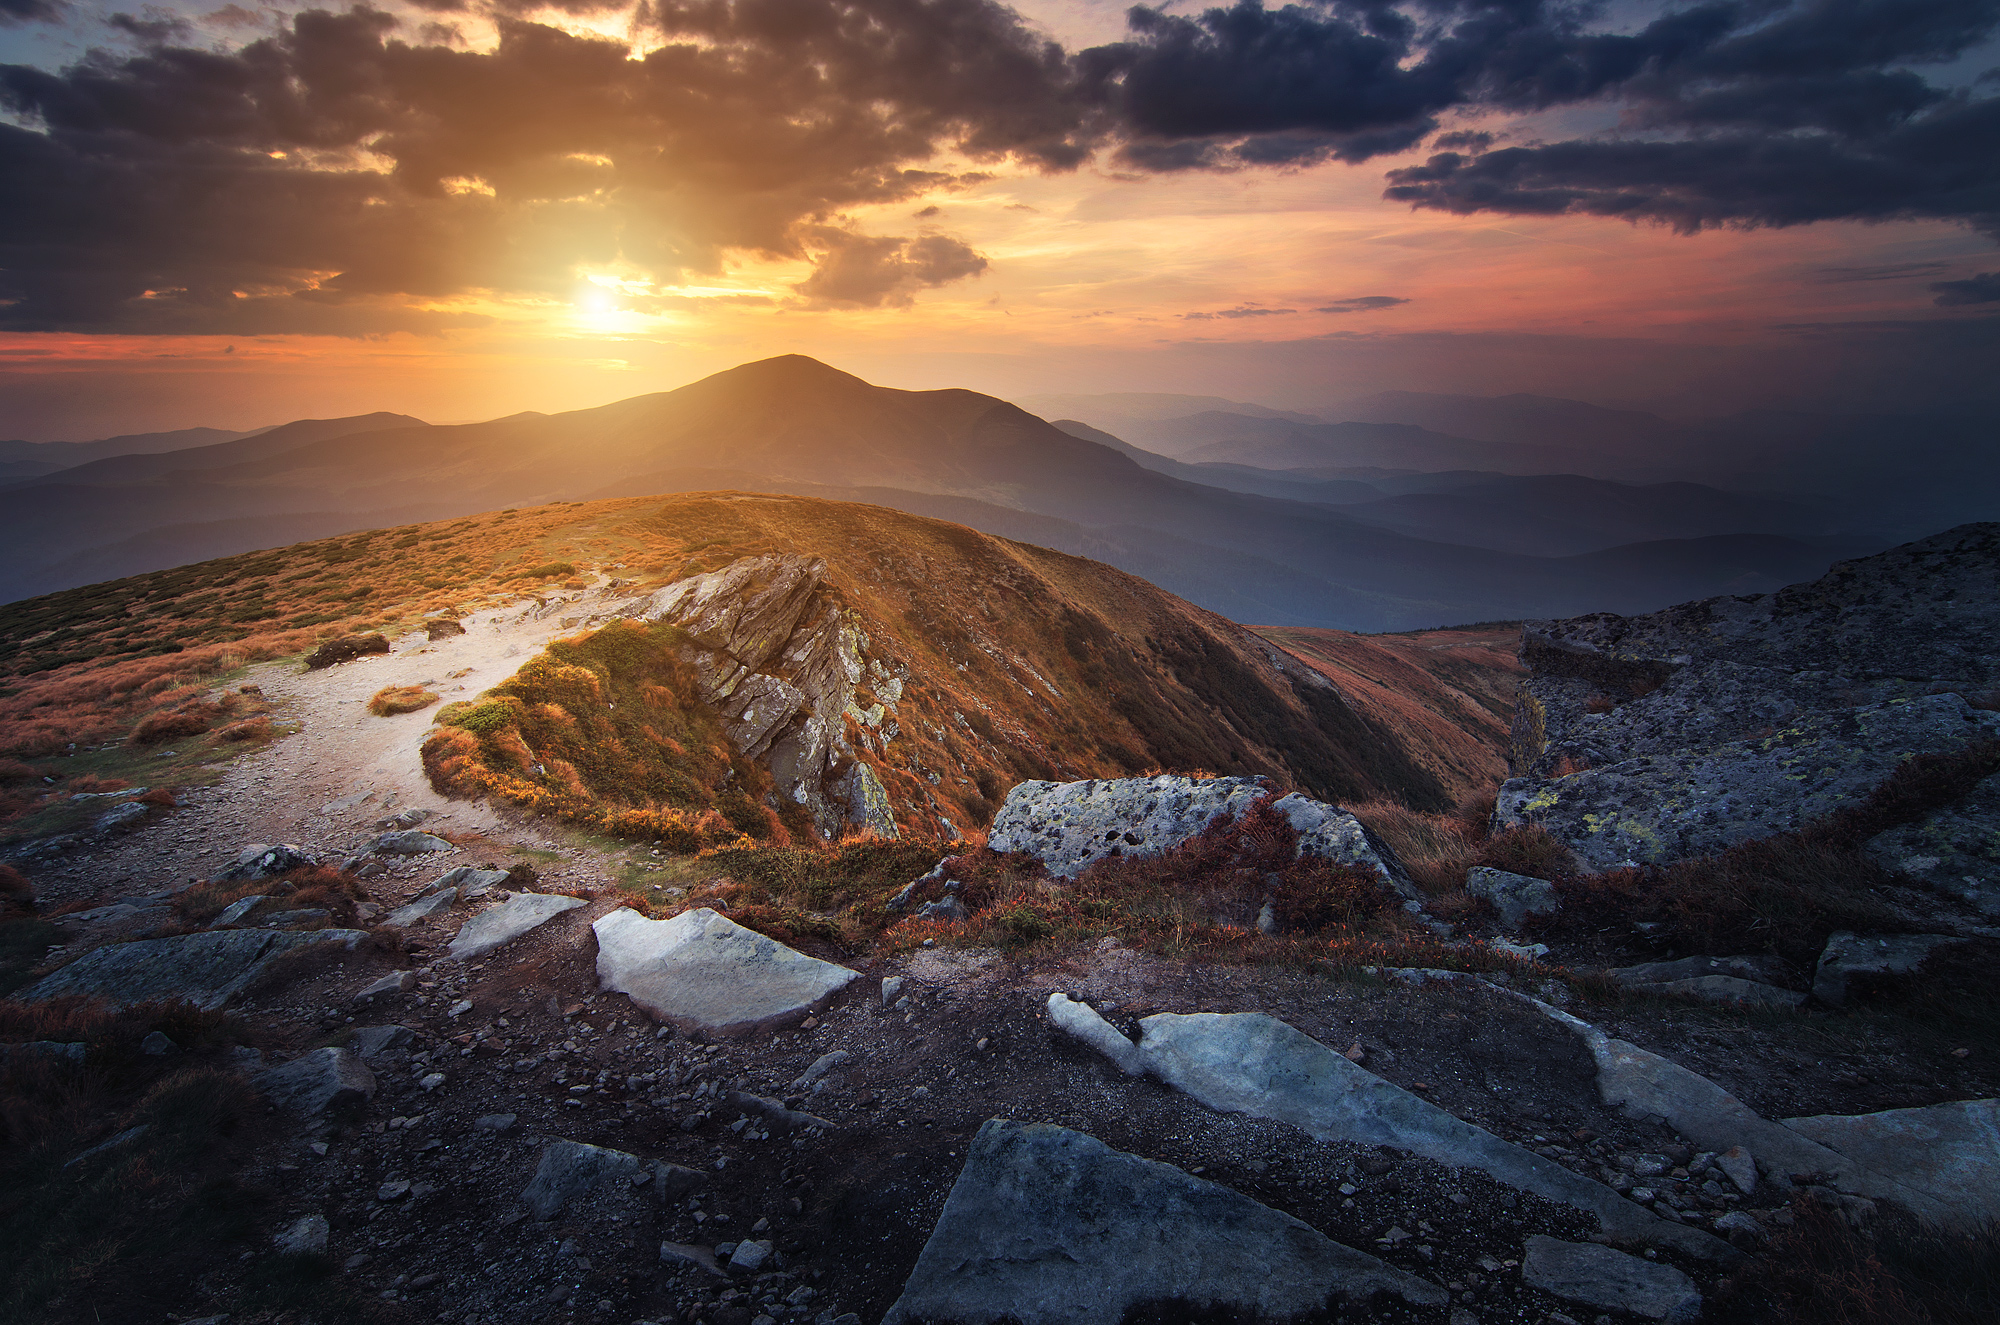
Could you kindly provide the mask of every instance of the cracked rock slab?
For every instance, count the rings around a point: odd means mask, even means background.
[[[447,956],[454,960],[473,960],[517,938],[564,912],[586,905],[581,899],[549,894],[515,893],[500,905],[486,910],[463,925],[449,946]]]
[[[29,1002],[65,995],[98,996],[120,1006],[155,1000],[183,998],[205,1011],[225,1007],[284,953],[321,943],[340,943],[351,952],[366,935],[363,931],[338,929],[293,932],[247,929],[208,932],[109,945],[92,950],[15,996]]]
[[[1527,1237],[1521,1275],[1527,1284],[1556,1296],[1602,1310],[1620,1311],[1674,1325],[1691,1325],[1701,1317],[1702,1297],[1689,1276],[1673,1267],[1650,1262],[1601,1245],[1572,1243],[1539,1234]]]
[[[1607,1187],[1479,1128],[1377,1076],[1282,1021],[1263,1014],[1158,1014],[1142,1019],[1143,1037],[1138,1047],[1149,1071],[1210,1107],[1286,1122],[1319,1139],[1390,1146],[1454,1167],[1475,1168],[1506,1184],[1596,1215],[1602,1230],[1611,1236],[1670,1246],[1708,1259],[1734,1260],[1734,1250],[1704,1232],[1660,1219]]]
[[[1784,1119],[1783,1125],[1875,1172],[1894,1173],[1905,1184],[1923,1191],[1937,1201],[1940,1221],[1953,1228],[1976,1229],[1989,1220],[2000,1220],[2000,1100],[1984,1099],[1847,1116],[1829,1115]]]
[[[1301,1221],[1175,1167],[1118,1151],[1079,1131],[993,1118],[982,1126],[925,1247],[883,1325],[984,1325],[1008,1320],[1019,1325],[1117,1325],[1137,1306],[1174,1300],[1197,1308],[1241,1311],[1269,1321],[1320,1311],[1332,1300],[1360,1302],[1382,1292],[1419,1306],[1443,1306],[1449,1297],[1440,1287],[1326,1237]]]
[[[599,918],[593,926],[599,946],[597,969],[603,989],[624,993],[657,1019],[709,1034],[738,1033],[808,1013],[859,976],[851,969],[813,958],[736,923],[709,908],[696,908],[664,921],[652,921],[627,907]]]

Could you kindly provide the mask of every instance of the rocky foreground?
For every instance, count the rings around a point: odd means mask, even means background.
[[[103,1054],[242,1074],[269,1111],[246,1138],[238,1180],[270,1194],[255,1230],[180,1263],[150,1299],[121,1298],[103,1320],[570,1320],[730,1324],[1260,1319],[1422,1321],[1453,1325],[1740,1319],[1800,1219],[1971,1236],[2000,1216],[2000,1107],[1985,1050],[1870,1041],[1857,1005],[1992,939],[1989,782],[1867,844],[1899,881],[1880,930],[1832,934],[1807,967],[1774,952],[1669,952],[1584,973],[1588,942],[1559,927],[1588,893],[1574,873],[1474,869],[1451,917],[1388,844],[1345,810],[1248,779],[1159,777],[1016,785],[995,820],[989,846],[1033,865],[1054,894],[1105,858],[1163,856],[1261,803],[1291,827],[1299,852],[1371,878],[1451,970],[1394,960],[1335,968],[1208,965],[1106,939],[1073,947],[888,946],[868,960],[828,960],[699,904],[657,920],[585,876],[558,891],[484,847],[430,834],[423,813],[383,821],[358,853],[252,843],[216,874],[247,892],[196,932],[172,932],[189,885],[123,896],[65,918],[67,944],[14,999],[43,1008],[181,1000],[235,1017],[181,1043],[157,1029],[124,1050],[55,1037],[6,1045],[7,1071],[93,1072]],[[1696,859],[1854,807],[1913,754],[1961,754],[1992,738],[1999,530],[1981,525],[1872,559],[1776,596],[1534,626],[1525,657],[1534,670],[1496,826],[1540,828],[1596,869]],[[156,1144],[162,1124],[118,1119],[52,1163],[90,1182]],[[968,913],[950,860],[883,903],[949,933]],[[317,906],[292,883],[312,864],[334,868],[363,899]],[[272,1299],[273,1266],[309,1279],[319,1297]],[[1278,926],[1269,900],[1245,928]]]

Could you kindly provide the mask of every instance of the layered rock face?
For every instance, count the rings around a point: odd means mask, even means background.
[[[1758,597],[1718,597],[1632,618],[1606,614],[1525,625],[1522,657],[1533,673],[1523,685],[1495,825],[1541,823],[1594,868],[1677,860],[1785,831],[1862,801],[1910,755],[1953,752],[2000,735],[2000,714],[1990,710],[2000,685],[2000,523],[1965,526],[1873,557],[1838,564],[1819,580]],[[1994,830],[1990,796],[1966,805],[1928,836],[1910,831],[1880,849],[1889,857],[1930,857],[1939,882],[1985,910],[2000,912],[2000,883],[1973,870]]]
[[[893,711],[907,677],[906,670],[868,657],[869,637],[824,587],[824,562],[776,555],[741,559],[720,570],[679,581],[630,607],[625,615],[679,625],[691,639],[681,656],[698,674],[702,699],[725,715],[728,737],[739,752],[768,764],[782,793],[808,809],[820,831],[832,836],[850,823],[892,838],[897,832],[886,794],[875,771],[858,757],[845,732],[850,718],[885,744],[898,733]],[[881,701],[864,708],[855,703],[856,688],[866,679]]]

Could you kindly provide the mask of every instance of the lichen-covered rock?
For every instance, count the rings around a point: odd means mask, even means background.
[[[1864,708],[1814,712],[1769,735],[1671,754],[1644,755],[1554,778],[1514,778],[1503,784],[1494,816],[1498,827],[1533,824],[1545,827],[1589,865],[1601,869],[1712,854],[1739,843],[1788,831],[1862,801],[1910,755],[1952,752],[2000,734],[2000,714],[1971,709],[1957,694],[1939,694]]]
[[[2000,773],[1982,780],[1968,795],[1914,823],[1890,829],[1869,840],[1867,850],[1878,862],[1946,893],[1953,894],[1989,916],[2000,916]]]
[[[1499,915],[1502,926],[1510,931],[1518,929],[1529,915],[1551,914],[1559,909],[1559,901],[1554,886],[1548,881],[1488,867],[1475,867],[1468,872],[1466,888],[1469,895],[1487,900]]]
[[[182,998],[207,1011],[223,1007],[257,979],[280,956],[295,949],[323,943],[339,943],[350,951],[367,935],[358,930],[275,931],[258,929],[213,931],[108,945],[91,951],[14,996],[29,1002],[69,994],[98,996],[120,1006],[156,1000]]]
[[[1056,878],[1073,879],[1096,861],[1115,856],[1149,857],[1161,855],[1196,836],[1225,816],[1240,817],[1272,789],[1262,777],[1192,778],[1170,775],[1068,782],[1026,781],[1013,787],[988,833],[988,844],[994,851],[1032,854]],[[1298,854],[1370,869],[1402,896],[1416,895],[1406,871],[1392,851],[1345,810],[1294,793],[1272,805],[1299,833]]]
[[[1533,672],[1520,691],[1509,755],[1513,778],[1502,791],[1495,826],[1541,823],[1594,867],[1674,860],[1788,830],[1860,802],[1910,754],[1951,752],[2000,732],[2000,720],[1966,702],[1986,704],[2000,678],[2000,523],[1969,525],[1868,558],[1837,564],[1821,579],[1757,597],[1708,599],[1633,618],[1603,614],[1525,625],[1522,656]],[[1925,850],[1917,832],[1881,844],[1883,852],[1920,862],[1936,857],[1937,882],[1966,896],[1964,854]],[[1949,816],[1936,816],[1931,842],[1961,829]]]

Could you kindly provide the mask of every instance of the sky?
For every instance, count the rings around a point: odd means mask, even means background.
[[[1372,391],[1538,392],[1695,418],[1746,409],[1962,410],[2000,406],[2000,0],[1705,0],[1684,4],[1475,0],[1126,8],[1096,0],[559,0],[423,0],[355,8],[0,0],[0,437],[65,440],[196,425],[237,428],[389,408],[444,422],[582,407],[677,386],[754,357],[807,353],[885,385],[995,392],[1183,391],[1327,412]]]

